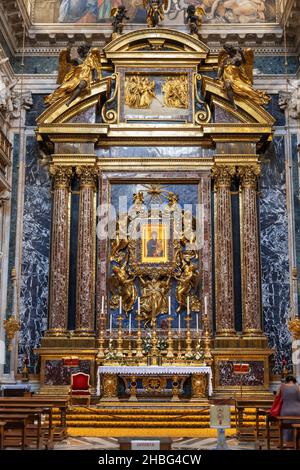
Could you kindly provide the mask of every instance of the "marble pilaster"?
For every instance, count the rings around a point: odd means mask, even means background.
[[[50,168],[50,173],[54,178],[52,230],[51,261],[50,286],[50,307],[48,336],[63,336],[66,334],[68,318],[68,292],[69,270],[69,219],[70,181],[72,174],[72,168],[60,166]]]
[[[231,189],[231,182],[235,172],[235,166],[219,166],[215,165],[212,170],[212,174],[215,182],[215,240],[216,292],[216,326],[217,336],[235,336],[234,319],[234,297],[233,274],[233,250],[232,227]]]
[[[260,264],[259,255],[259,235],[258,224],[257,201],[257,179],[260,174],[260,168],[257,164],[238,168],[238,174],[240,178],[241,188],[241,234],[242,270],[243,314],[243,331],[246,336],[262,335],[261,322]]]
[[[76,174],[80,181],[79,223],[78,238],[77,273],[77,288],[76,311],[76,334],[83,336],[89,336],[94,334],[95,276],[95,238],[96,234],[95,209],[95,196],[97,177],[99,173],[98,167],[86,167],[76,167]]]

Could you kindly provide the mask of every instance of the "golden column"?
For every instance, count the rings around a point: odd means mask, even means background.
[[[81,166],[76,168],[76,174],[80,181],[79,223],[78,236],[77,269],[77,289],[76,312],[76,334],[82,336],[89,336],[94,335],[94,309],[95,287],[95,247],[96,237],[95,204],[95,195],[97,180],[99,169],[95,166]]]
[[[50,167],[50,174],[53,178],[53,198],[51,252],[50,291],[50,299],[49,328],[47,332],[47,336],[66,336],[68,320],[68,298],[69,276],[69,234],[70,226],[69,222],[70,194],[70,183],[72,175],[72,169],[69,167],[60,166]]]
[[[226,337],[230,337],[235,336],[234,315],[234,296],[233,273],[233,251],[232,228],[231,188],[232,177],[235,175],[235,166],[215,165],[212,169],[212,173],[215,183],[215,257],[216,313],[216,329],[217,336]]]
[[[260,174],[260,168],[258,164],[238,168],[238,176],[240,177],[241,189],[241,251],[243,312],[243,331],[245,336],[253,336],[262,335],[261,318],[260,268],[259,249],[259,237],[258,222],[257,199],[257,181]]]

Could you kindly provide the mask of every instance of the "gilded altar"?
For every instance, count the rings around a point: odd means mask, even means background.
[[[253,53],[233,46],[216,55],[195,35],[158,27],[117,35],[102,51],[86,50],[82,56],[81,67],[64,74],[57,93],[51,96],[50,105],[38,120],[37,138],[53,181],[53,205],[49,316],[48,330],[38,351],[41,359],[41,393],[65,393],[73,369],[65,366],[64,357],[77,356],[77,369],[90,374],[95,396],[98,367],[168,367],[189,368],[211,367],[214,394],[230,394],[240,389],[241,378],[234,375],[235,363],[249,363],[249,374],[241,379],[244,390],[251,394],[268,392],[270,351],[262,328],[261,309],[259,235],[257,207],[260,155],[272,139],[273,118],[264,107],[268,101],[267,93],[255,89],[253,82]],[[164,389],[164,382],[158,375],[150,382],[151,373],[141,386],[144,390]],[[116,394],[116,375],[110,375],[104,382],[104,395]],[[202,380],[192,375],[192,399],[204,393]],[[135,375],[131,375],[130,383],[124,382],[131,398],[136,398]],[[238,264],[233,262],[237,239],[239,246]],[[242,292],[238,307],[235,297],[236,287]],[[233,231],[237,223],[239,233],[233,241]],[[73,77],[81,77],[76,86]]]

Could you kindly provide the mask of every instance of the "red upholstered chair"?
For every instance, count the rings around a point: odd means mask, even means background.
[[[71,375],[71,386],[69,392],[70,405],[71,407],[75,399],[82,399],[87,400],[87,405],[90,406],[91,396],[90,379],[90,375],[82,372],[79,372]]]

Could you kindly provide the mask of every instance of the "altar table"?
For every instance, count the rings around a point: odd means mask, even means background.
[[[130,400],[136,400],[137,391],[137,379],[142,379],[149,378],[152,383],[155,389],[155,378],[159,384],[160,378],[172,379],[172,399],[178,399],[184,381],[190,377],[192,381],[191,394],[191,399],[199,399],[211,396],[213,392],[212,381],[212,372],[211,367],[205,366],[114,366],[99,366],[97,374],[97,396],[102,395],[103,400],[117,399],[118,395],[118,377],[122,378],[125,382],[130,380]]]

